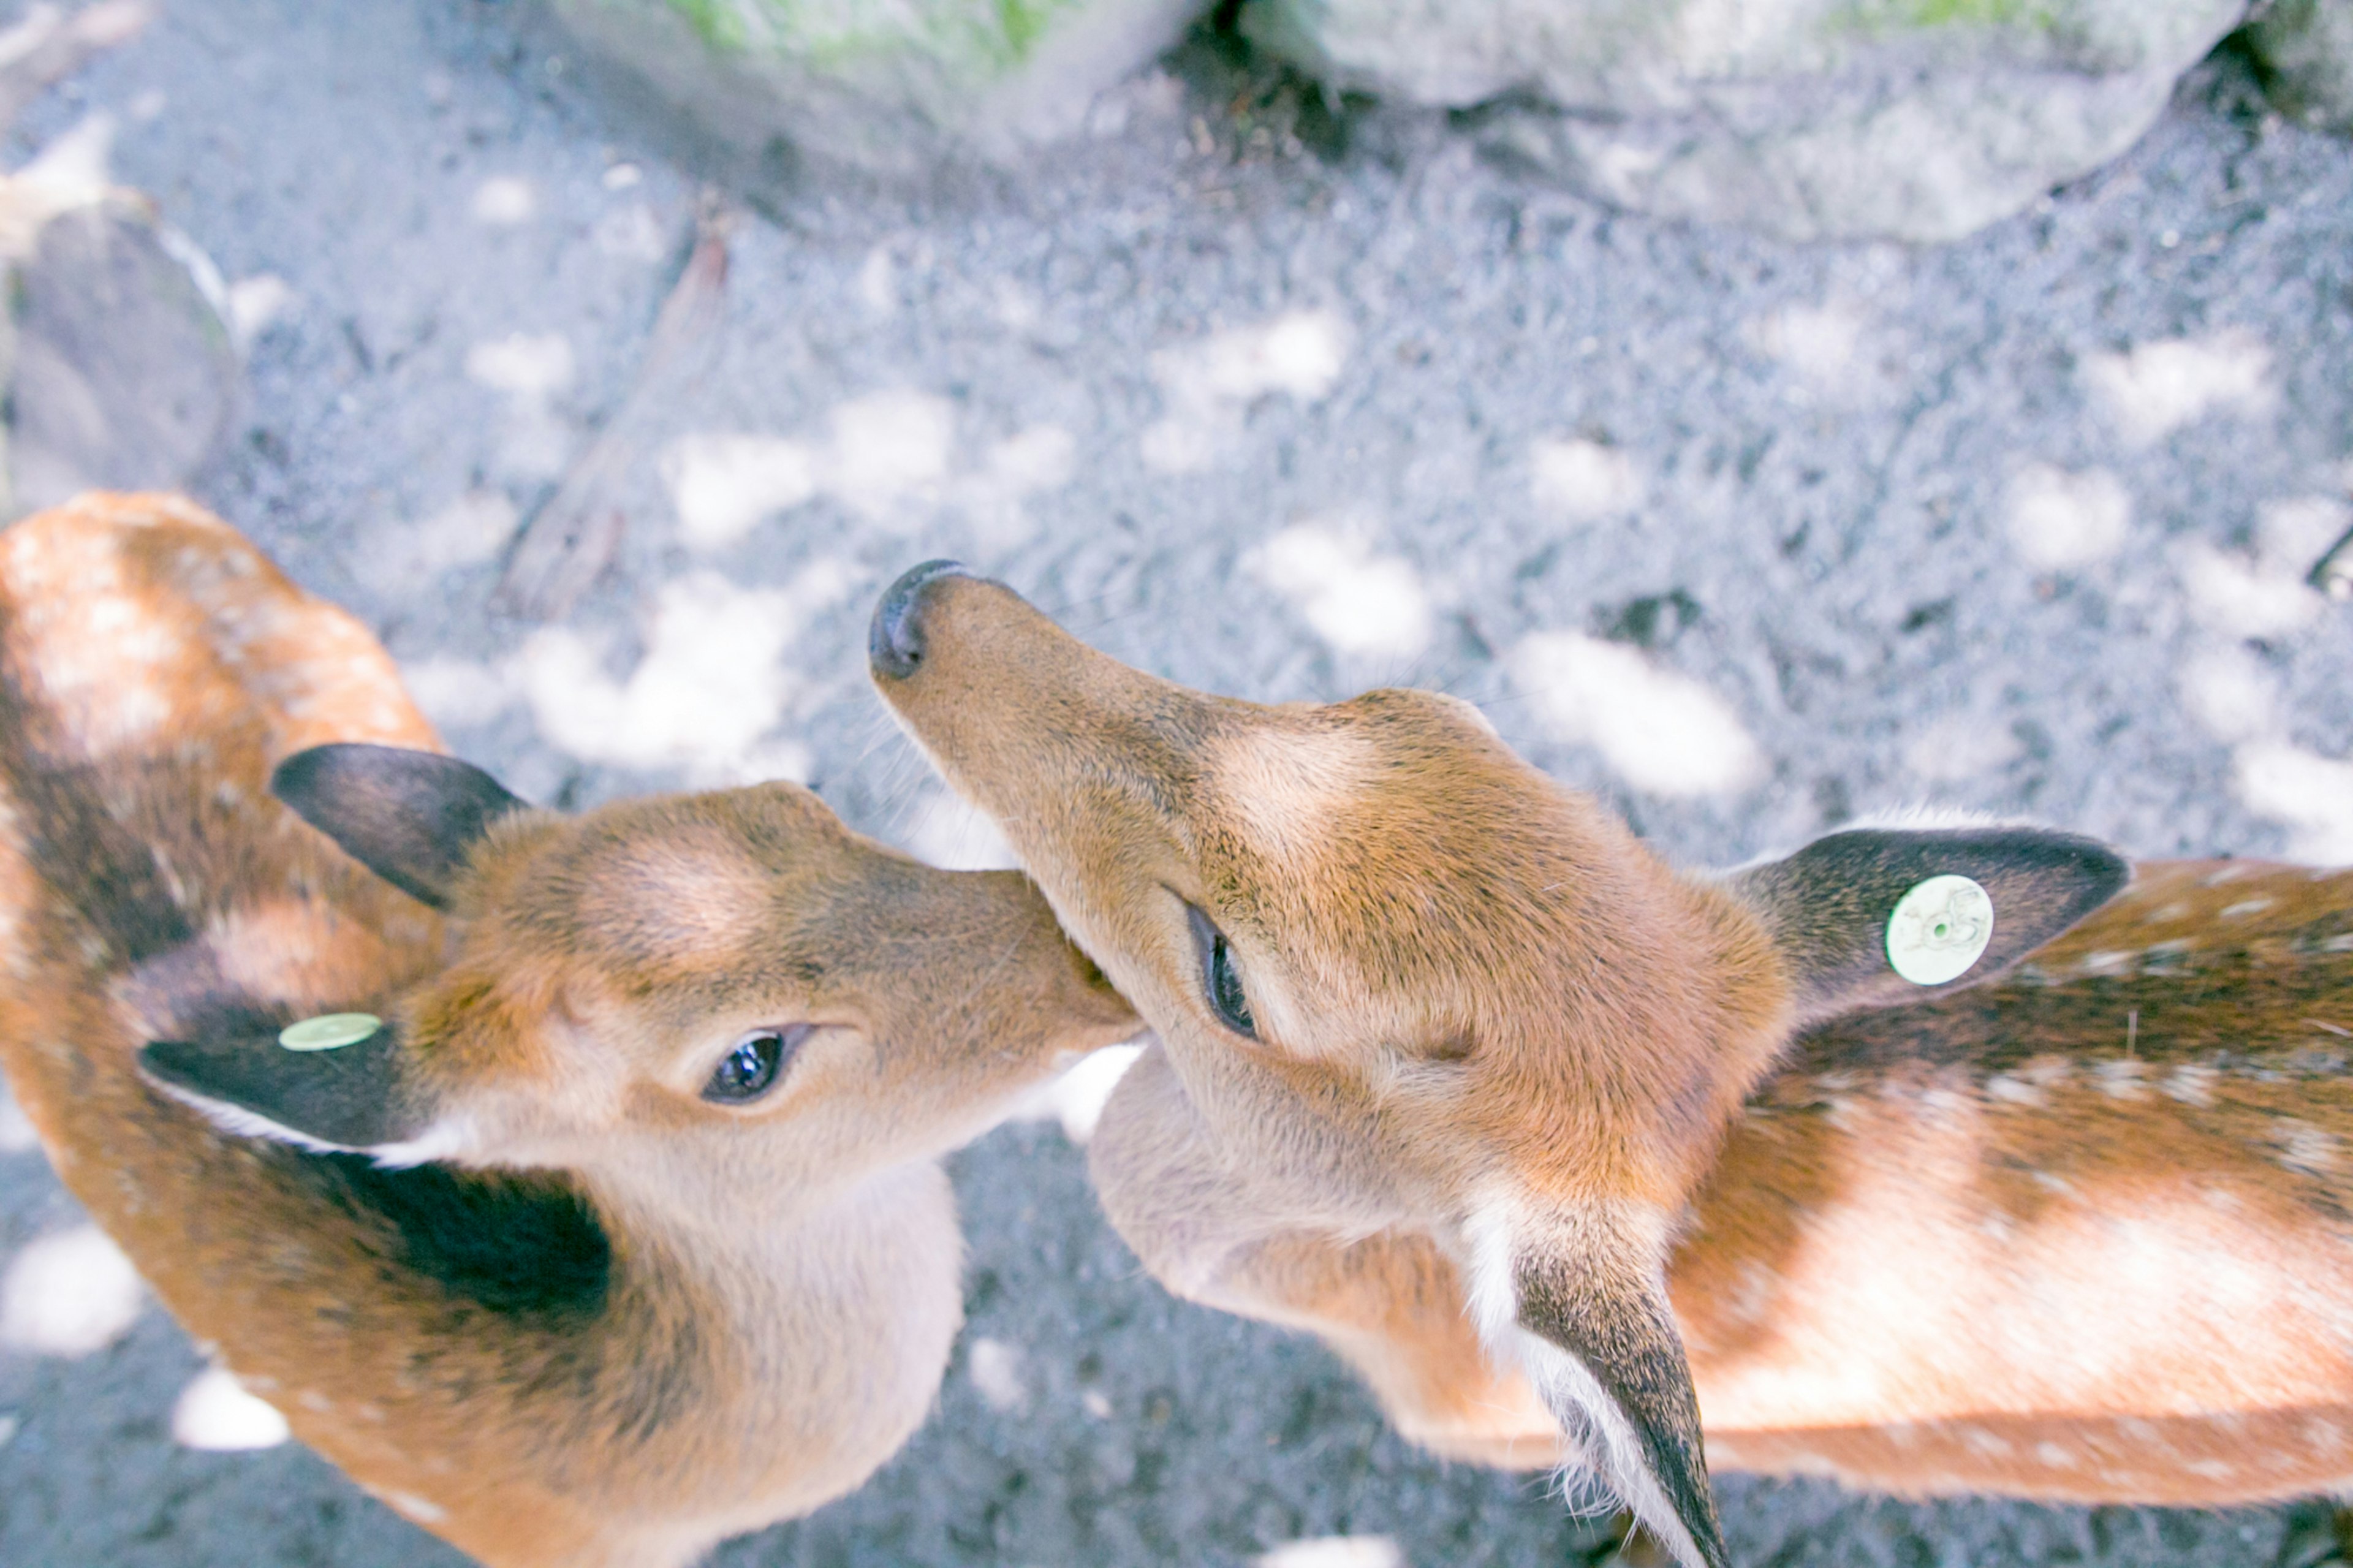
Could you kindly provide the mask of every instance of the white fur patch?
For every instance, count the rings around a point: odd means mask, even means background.
[[[142,1311],[145,1290],[134,1267],[118,1247],[94,1226],[86,1225],[37,1238],[17,1254],[0,1279],[0,1344],[14,1350],[66,1357],[81,1357],[108,1347],[130,1330]]]
[[[1555,738],[1593,745],[1628,783],[1647,793],[1672,798],[1736,793],[1759,782],[1767,773],[1766,760],[1729,704],[1694,679],[1661,667],[1633,648],[1570,632],[1535,634],[1511,654],[1510,673]]]
[[[213,1367],[198,1374],[184,1389],[175,1403],[172,1417],[173,1436],[183,1447],[208,1452],[256,1451],[273,1447],[286,1442],[291,1434],[286,1419],[274,1406],[248,1393],[227,1368]]]
[[[1619,1406],[1578,1359],[1520,1326],[1515,1266],[1522,1253],[1506,1202],[1491,1201],[1475,1211],[1464,1232],[1472,1250],[1469,1310],[1484,1341],[1498,1357],[1519,1363],[1546,1405],[1562,1423],[1566,1448],[1572,1456],[1560,1479],[1572,1508],[1590,1500],[1582,1482],[1598,1480],[1688,1568],[1705,1568],[1698,1548],[1651,1471],[1639,1436]]]

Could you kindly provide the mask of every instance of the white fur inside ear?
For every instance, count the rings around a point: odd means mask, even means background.
[[[161,1091],[200,1113],[222,1131],[238,1137],[258,1138],[285,1143],[317,1154],[359,1154],[370,1156],[379,1167],[398,1169],[454,1159],[466,1147],[470,1129],[461,1117],[445,1117],[415,1138],[394,1143],[362,1147],[332,1142],[280,1123],[246,1107],[201,1095],[185,1088],[151,1079]]]
[[[1520,1254],[1504,1203],[1490,1203],[1474,1215],[1465,1230],[1472,1253],[1470,1285],[1471,1312],[1485,1343],[1500,1359],[1519,1363],[1562,1428],[1574,1457],[1557,1476],[1571,1509],[1584,1511],[1593,1482],[1606,1488],[1686,1568],[1707,1568],[1703,1555],[1651,1469],[1640,1437],[1616,1402],[1578,1359],[1521,1326],[1514,1264]]]

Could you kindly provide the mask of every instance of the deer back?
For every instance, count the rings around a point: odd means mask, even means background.
[[[1832,1474],[1856,1486],[1914,1493],[1971,1491],[2213,1506],[2343,1488],[2353,1469],[2353,873],[2235,860],[2145,863],[2125,892],[2000,981],[1904,1007],[1856,1015],[1811,1029],[1754,1094],[1695,1201],[1671,1276],[1715,1462],[1730,1468]]]

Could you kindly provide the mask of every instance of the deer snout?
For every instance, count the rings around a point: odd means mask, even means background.
[[[870,630],[870,662],[877,679],[906,679],[922,665],[925,651],[923,619],[932,586],[944,578],[971,575],[960,563],[935,559],[908,570],[886,591],[878,605]]]

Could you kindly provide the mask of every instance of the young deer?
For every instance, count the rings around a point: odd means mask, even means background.
[[[2118,900],[2127,868],[2096,842],[2031,828],[1855,829],[1723,878],[1674,873],[1603,812],[1516,759],[1472,707],[1432,693],[1388,689],[1330,706],[1267,707],[1187,691],[1092,653],[1003,587],[936,563],[902,577],[877,609],[871,658],[883,696],[958,790],[997,819],[1071,930],[1159,1034],[1108,1105],[1090,1154],[1104,1207],[1150,1270],[1181,1296],[1323,1335],[1365,1374],[1403,1431],[1441,1453],[1502,1464],[1567,1463],[1605,1482],[1681,1563],[1725,1562],[1699,1438],[1717,1464],[1915,1493],[1987,1490],[2055,1499],[2209,1504],[2285,1497],[2353,1484],[2353,875],[2221,863],[2151,865]],[[1891,967],[1890,917],[1917,883],[1955,872],[1990,895],[1990,942],[1960,978],[1916,985]]]
[[[437,746],[383,650],[351,616],[299,591],[232,529],[182,500],[94,496],[0,533],[0,1058],[58,1172],[189,1331],[285,1414],[297,1434],[400,1511],[491,1565],[683,1564],[722,1537],[808,1510],[860,1484],[923,1419],[960,1321],[960,1237],[938,1156],[981,1131],[1061,1058],[1131,1034],[1136,1024],[1018,875],[935,872],[849,833],[808,792],[786,784],[617,804],[570,819],[531,808]],[[281,1049],[281,1032],[319,1014],[380,1016],[343,1049]]]

